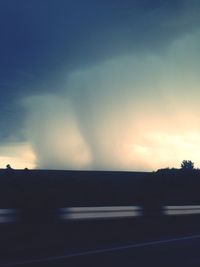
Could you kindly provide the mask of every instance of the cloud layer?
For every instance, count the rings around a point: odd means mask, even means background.
[[[199,66],[198,45],[200,38],[200,34],[198,30],[191,34],[187,34],[175,40],[162,55],[153,53],[137,54],[132,53],[127,56],[119,57],[94,66],[77,71],[73,71],[70,75],[67,75],[56,94],[45,94],[29,97],[24,100],[29,113],[27,128],[27,138],[33,146],[38,160],[38,166],[48,168],[95,169],[151,170],[164,166],[178,166],[183,158],[190,158],[196,162],[200,157],[199,149],[200,141],[198,135],[200,130],[199,91],[200,79],[198,73]]]

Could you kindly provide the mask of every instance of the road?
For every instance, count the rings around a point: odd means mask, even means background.
[[[185,216],[176,216],[134,217],[106,219],[84,220],[69,220],[66,222],[51,224],[17,224],[3,225],[0,229],[0,267],[43,267],[62,266],[83,267],[85,266],[104,267],[155,266],[200,266],[200,219],[199,215]],[[83,216],[83,210],[72,209],[70,215],[74,217],[76,214]],[[89,212],[87,207],[87,219],[91,214],[91,209]],[[98,217],[102,212],[102,208],[98,212]],[[111,211],[118,214],[119,210]]]
[[[200,235],[190,235],[167,239],[163,239],[130,244],[122,244],[111,247],[104,247],[97,249],[93,249],[85,251],[83,250],[70,252],[60,255],[54,256],[52,255],[47,257],[29,260],[13,262],[2,264],[0,266],[9,267],[18,267],[22,266],[37,267],[67,266],[80,267],[88,266],[101,267],[103,266],[108,267],[129,267],[137,266],[141,267],[146,266],[179,266],[183,267],[190,266],[200,267]]]

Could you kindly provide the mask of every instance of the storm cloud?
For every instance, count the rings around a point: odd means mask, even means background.
[[[1,111],[0,124],[2,129],[0,136],[2,144],[9,141],[26,142],[31,146],[36,157],[36,166],[41,168],[76,169],[152,169],[165,165],[175,165],[186,156],[196,160],[200,154],[194,152],[194,146],[198,146],[199,118],[198,102],[199,96],[199,65],[200,23],[199,18],[200,4],[196,1],[52,1],[2,1],[0,12],[1,42],[0,47],[1,65],[0,69]],[[175,152],[172,156],[172,148]]]

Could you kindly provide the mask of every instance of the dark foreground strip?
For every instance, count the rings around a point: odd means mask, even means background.
[[[188,240],[200,239],[200,234],[198,235],[194,235],[177,238],[168,239],[164,240],[151,241],[142,243],[134,244],[130,245],[113,247],[102,249],[91,250],[83,252],[75,252],[70,254],[60,255],[62,256],[49,257],[38,259],[28,260],[15,262],[5,263],[1,264],[0,266],[4,266],[11,267],[29,264],[36,263],[46,263],[59,260],[71,258],[76,257],[86,256],[90,255],[106,253],[113,252],[121,251],[122,250],[138,248],[146,247],[150,246],[163,245],[167,244],[181,241]]]

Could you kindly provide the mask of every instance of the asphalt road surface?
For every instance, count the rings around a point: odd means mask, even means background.
[[[191,266],[200,267],[200,235],[194,235],[183,236],[169,239],[163,239],[130,244],[121,244],[117,246],[109,247],[104,247],[97,249],[75,251],[56,256],[52,255],[47,257],[29,260],[3,263],[0,266],[18,267],[22,266],[37,267],[67,266],[80,267],[90,266],[99,267],[131,267],[136,266],[140,267],[147,266],[158,266],[162,267],[169,266]]]

